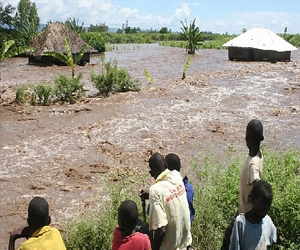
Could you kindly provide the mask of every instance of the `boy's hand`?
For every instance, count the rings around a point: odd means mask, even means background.
[[[149,193],[147,191],[141,190],[140,192],[140,196],[141,200],[144,200],[149,199]]]
[[[28,238],[32,235],[31,231],[28,226],[24,226],[26,227],[21,227],[16,229],[11,232],[10,237],[15,238],[13,239],[24,238]]]

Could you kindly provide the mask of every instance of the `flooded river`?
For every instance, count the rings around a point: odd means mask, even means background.
[[[91,71],[100,72],[101,57],[93,54],[90,65],[76,67],[75,74],[82,72],[88,97],[74,105],[28,106],[17,106],[10,103],[13,99],[15,86],[23,85],[27,86],[52,81],[54,76],[61,74],[71,75],[71,70],[67,67],[50,66],[42,67],[27,65],[27,59],[23,58],[6,59],[0,66],[1,79],[0,84],[0,159],[0,187],[1,191],[0,206],[0,249],[6,249],[10,230],[25,223],[27,204],[34,195],[41,195],[50,202],[52,219],[56,224],[75,214],[79,214],[93,204],[92,200],[95,195],[103,195],[105,184],[103,180],[116,181],[134,172],[147,172],[147,161],[151,152],[160,151],[163,155],[174,151],[183,159],[183,174],[189,166],[191,159],[200,153],[204,154],[211,151],[224,152],[230,147],[235,148],[237,152],[246,152],[244,141],[245,127],[248,121],[253,118],[260,119],[264,125],[265,147],[270,149],[300,147],[300,51],[292,52],[292,62],[237,62],[228,60],[227,50],[200,50],[192,57],[185,81],[181,79],[183,68],[188,58],[184,49],[179,48],[161,47],[157,45],[116,45],[113,50],[105,54],[105,60],[117,60],[119,67],[127,69],[133,77],[141,81],[141,91],[114,94],[106,98],[91,97],[97,92],[90,80]],[[146,68],[153,82],[149,85],[144,74]]]

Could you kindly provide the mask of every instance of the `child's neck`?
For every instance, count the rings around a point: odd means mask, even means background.
[[[253,212],[253,210],[248,211],[245,215],[245,217],[250,223],[255,224],[260,224],[262,220],[262,218],[256,216]]]
[[[258,156],[259,158],[263,157],[261,155],[260,149],[258,148],[254,148],[256,149],[249,149],[249,156],[253,157]]]

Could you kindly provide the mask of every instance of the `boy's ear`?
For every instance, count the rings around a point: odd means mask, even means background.
[[[248,201],[251,203],[255,202],[254,201],[254,197],[251,193],[248,198]]]
[[[51,217],[49,215],[48,220],[47,226],[48,225],[50,225],[51,221]]]

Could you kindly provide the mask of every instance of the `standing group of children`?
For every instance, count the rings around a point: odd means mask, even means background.
[[[118,210],[118,225],[115,229],[113,236],[112,250],[137,250],[166,249],[170,250],[189,249],[191,242],[190,227],[196,211],[193,206],[193,199],[194,191],[186,176],[180,180],[180,158],[174,154],[170,154],[165,157],[156,152],[149,160],[150,173],[156,180],[154,187],[158,181],[164,181],[163,185],[156,189],[150,188],[150,199],[155,200],[151,206],[150,229],[154,231],[154,238],[149,239],[148,235],[135,231],[138,220],[138,209],[136,203],[130,200],[123,201]],[[263,127],[261,121],[253,119],[249,122],[246,129],[246,142],[249,152],[242,169],[239,184],[239,208],[233,222],[227,229],[221,250],[267,250],[276,240],[276,228],[271,219],[267,214],[270,209],[273,197],[272,188],[268,182],[262,180],[263,156],[259,146],[263,138]],[[30,202],[28,208],[28,226],[14,230],[10,235],[9,250],[15,249],[15,240],[24,237],[28,239],[21,244],[20,250],[35,249],[49,249],[62,250],[66,249],[61,236],[58,230],[50,226],[49,206],[46,200],[40,197],[35,197]],[[165,185],[167,181],[170,185],[175,183],[177,188],[176,193],[167,197],[164,191],[159,190]],[[178,208],[170,206],[170,200],[179,198],[179,202],[175,203]],[[140,195],[142,199],[149,198],[149,193],[143,191]],[[188,214],[189,222],[184,212],[188,208]],[[179,214],[171,218],[174,211]],[[181,199],[182,193],[187,198]],[[167,202],[159,199],[169,199]],[[180,218],[180,223],[174,220]],[[170,225],[178,228],[170,228]]]

